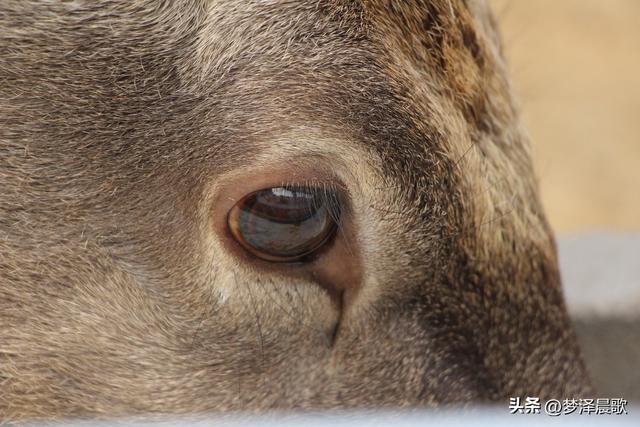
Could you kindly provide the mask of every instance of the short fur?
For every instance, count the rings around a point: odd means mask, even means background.
[[[552,234],[540,206],[526,140],[514,105],[493,17],[481,0],[302,0],[50,1],[2,0],[0,18],[0,419],[97,415],[123,415],[247,409],[433,405],[474,401],[505,401],[509,396],[574,397],[591,392],[563,301]],[[225,249],[210,219],[219,214],[224,183],[246,182],[262,170],[282,163],[329,169],[344,185],[355,235],[349,237],[360,276],[352,302],[336,310],[325,290],[311,279],[292,278],[283,270],[266,273]]]

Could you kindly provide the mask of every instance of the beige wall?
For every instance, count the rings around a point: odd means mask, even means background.
[[[640,0],[490,0],[502,29],[508,59],[527,125],[532,138],[544,203],[553,226],[560,231],[572,231],[599,228],[626,230],[640,230]]]

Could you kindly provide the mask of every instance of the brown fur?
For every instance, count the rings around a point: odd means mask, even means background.
[[[0,15],[0,419],[244,409],[430,405],[474,401],[501,401],[517,395],[563,398],[591,392],[563,301],[552,234],[541,210],[525,137],[513,103],[493,19],[484,2],[475,0],[177,1],[2,1]],[[227,249],[214,226],[233,190],[263,181],[271,169],[303,176],[328,172],[343,184],[350,203],[343,239],[349,250],[348,261],[329,280],[353,269],[347,300],[337,309],[316,276],[253,264]]]

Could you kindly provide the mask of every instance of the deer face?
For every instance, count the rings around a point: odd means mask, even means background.
[[[9,417],[204,411],[208,410],[413,405],[499,400],[518,395],[562,398],[589,392],[589,386],[562,298],[552,235],[540,206],[526,138],[520,127],[492,18],[482,1],[183,1],[171,2],[10,2],[3,5],[0,123],[0,355],[0,414]]]

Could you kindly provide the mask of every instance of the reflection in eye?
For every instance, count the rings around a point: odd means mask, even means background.
[[[235,240],[249,252],[262,259],[273,262],[282,262],[303,261],[328,243],[335,234],[340,214],[340,204],[335,190],[325,186],[284,186],[259,190],[244,197],[230,210],[228,217],[228,226]]]

